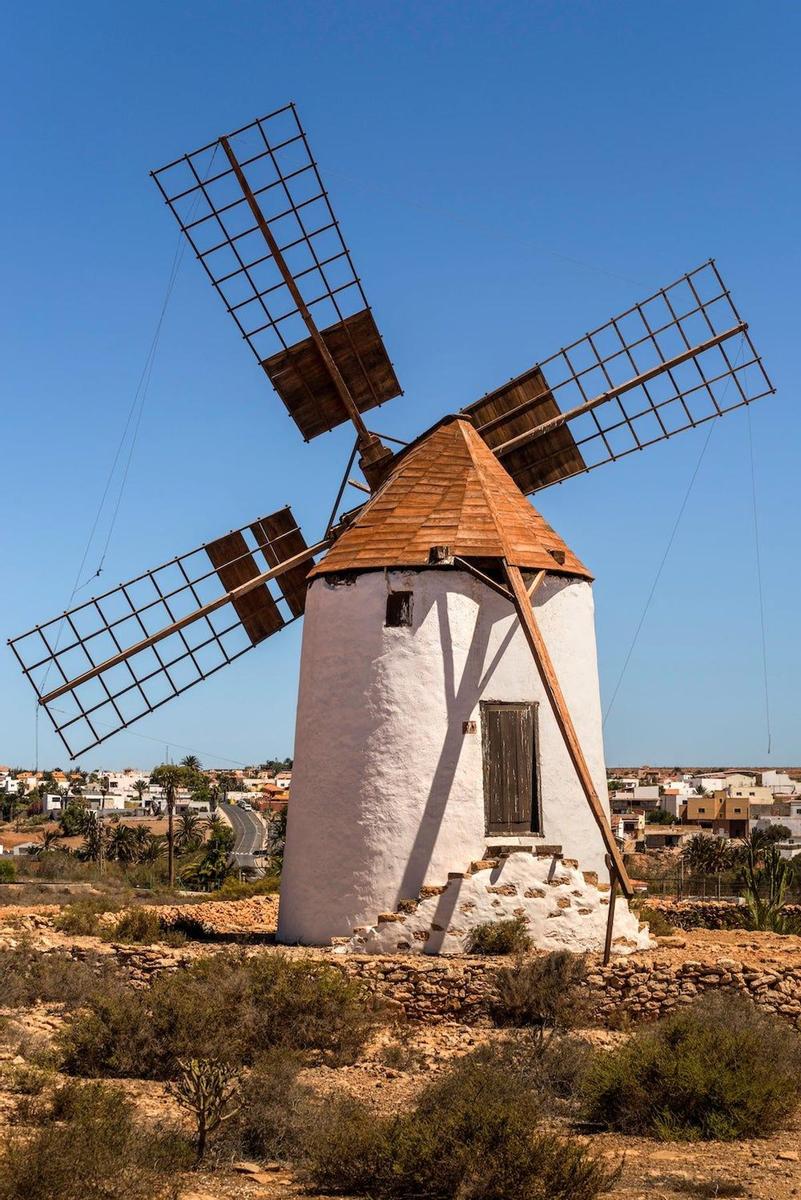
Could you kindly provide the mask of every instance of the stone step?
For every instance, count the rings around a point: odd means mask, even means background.
[[[473,874],[479,871],[492,869],[496,869],[500,864],[500,858],[496,857],[488,857],[483,859],[474,861],[470,864],[470,873]]]

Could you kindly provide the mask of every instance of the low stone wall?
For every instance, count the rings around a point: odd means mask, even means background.
[[[593,997],[594,1018],[602,1025],[618,1028],[630,1022],[654,1021],[710,990],[735,990],[750,996],[760,1006],[777,1013],[801,1027],[801,965],[782,967],[747,966],[735,959],[719,958],[711,961],[659,962],[637,956],[602,967],[599,963],[591,963],[587,984]],[[488,1004],[495,994],[494,977],[503,963],[498,960],[439,961],[433,962],[351,957],[341,964],[347,974],[361,979],[371,992],[400,1006],[409,1018],[419,1020],[454,1020],[466,1023],[485,1023],[488,1019]]]
[[[593,1019],[600,1025],[616,1028],[660,1018],[708,991],[733,990],[750,996],[760,1007],[777,1014],[801,1029],[801,962],[775,962],[750,964],[736,958],[710,956],[703,960],[676,961],[657,955],[635,955],[604,967],[591,957],[587,985],[593,998]],[[487,1024],[497,974],[510,960],[473,958],[460,959],[413,956],[340,955],[305,951],[289,952],[294,957],[311,955],[363,983],[367,990],[410,1018],[430,1022],[454,1021],[467,1024]],[[157,974],[187,965],[200,954],[224,952],[222,948],[174,949],[101,944],[100,955],[114,957],[126,977],[136,986],[147,986]],[[91,946],[69,947],[69,953],[78,960],[99,953]],[[252,948],[247,954],[275,954],[274,948]],[[50,952],[67,948],[52,946]]]
[[[660,911],[674,927],[685,930],[703,928],[716,930],[723,929],[747,929],[748,911],[745,905],[733,900],[708,900],[647,897],[642,901],[646,907]],[[801,904],[786,904],[782,910],[785,915],[801,919]]]

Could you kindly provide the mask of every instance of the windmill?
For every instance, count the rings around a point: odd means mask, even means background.
[[[774,390],[714,261],[704,263],[405,444],[371,431],[368,413],[402,393],[294,106],[290,104],[156,170],[152,177],[245,341],[306,441],[351,421],[356,439],[327,523],[309,545],[287,506],[184,553],[11,640],[9,644],[71,757],[85,752],[199,683],[307,613],[303,642],[295,763],[279,932],[282,940],[428,952],[459,949],[478,919],[516,916],[528,923],[537,944],[634,949],[646,936],[615,891],[632,889],[608,819],[590,573],[524,497],[719,417]],[[345,489],[352,484],[370,497],[343,513]],[[357,461],[365,482],[350,479]]]

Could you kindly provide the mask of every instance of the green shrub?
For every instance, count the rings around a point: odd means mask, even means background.
[[[304,1143],[313,1092],[298,1081],[298,1073],[304,1063],[300,1052],[277,1047],[261,1055],[240,1085],[241,1106],[236,1118],[221,1143],[221,1152],[230,1158],[232,1149],[237,1156],[251,1159],[289,1161],[299,1157]]]
[[[176,1135],[157,1131],[136,1121],[133,1106],[119,1090],[98,1084],[69,1085],[55,1093],[49,1122],[42,1122],[30,1137],[15,1136],[5,1141],[0,1164],[0,1200],[160,1200],[179,1195],[178,1169],[187,1164],[187,1145]]]
[[[116,969],[99,955],[88,955],[82,960],[73,960],[67,952],[59,950],[44,952],[34,950],[29,944],[23,942],[14,948],[0,951],[0,978],[2,982],[2,999],[4,1006],[14,1008],[28,1006],[38,1001],[63,1004],[70,1010],[82,1005],[106,980],[114,979]]]
[[[53,1081],[55,1076],[53,1071],[38,1066],[25,1063],[7,1067],[2,1073],[3,1083],[8,1090],[18,1095],[33,1096],[39,1096]]]
[[[115,981],[97,989],[85,998],[84,1006],[68,1019],[56,1038],[61,1054],[62,1069],[71,1074],[93,1077],[121,1078],[132,1077],[162,1077],[165,1073],[161,1064],[168,1054],[167,1048],[160,1046],[147,1003],[147,993]]]
[[[0,859],[0,883],[12,883],[16,878],[16,866],[13,860],[5,858]]]
[[[801,1039],[783,1020],[758,1010],[750,1000],[736,995],[709,995],[649,1028],[639,1029],[626,1044],[613,1051],[598,1053],[587,1075],[584,1088],[587,1117],[626,1133],[683,1139],[730,1139],[767,1134],[783,1126],[801,1095]]]
[[[522,916],[487,922],[475,926],[470,933],[467,944],[468,953],[488,955],[504,955],[521,953],[531,947],[531,939],[527,931],[526,921]]]
[[[164,935],[158,914],[153,908],[139,907],[126,909],[109,932],[110,939],[124,942],[148,944],[162,940]]]
[[[576,1027],[588,1014],[588,998],[582,985],[586,977],[586,962],[584,957],[568,951],[557,951],[546,955],[520,960],[511,967],[502,968],[496,976],[496,995],[489,1006],[494,1023],[501,1026],[529,1027],[537,1033],[541,1040],[554,1031]]]
[[[259,895],[271,895],[277,893],[280,887],[280,876],[270,874],[251,882],[243,882],[232,875],[225,879],[221,887],[214,892],[209,894],[208,899],[213,900],[230,900],[243,899]]]
[[[276,1046],[322,1052],[333,1062],[353,1062],[375,1027],[381,1014],[362,987],[334,968],[309,959],[293,959],[274,953],[257,956],[220,954],[197,960],[173,973],[157,976],[148,990],[137,991],[129,988],[105,989],[90,997],[85,1008],[68,1021],[60,1037],[66,1069],[75,1074],[171,1078],[177,1059],[209,1058],[235,1066],[252,1065],[264,1052]]]
[[[78,899],[63,907],[54,920],[55,928],[70,935],[87,936],[99,935],[104,927],[100,919],[104,914],[118,911],[120,906],[118,902],[105,898]]]
[[[659,908],[651,907],[646,903],[631,905],[639,920],[648,923],[651,934],[657,937],[665,937],[673,935],[676,931],[664,914]]]
[[[612,1185],[618,1174],[578,1140],[538,1128],[543,1106],[541,1098],[523,1074],[509,1071],[507,1062],[489,1050],[470,1055],[456,1063],[445,1076],[426,1088],[412,1111],[387,1117],[377,1116],[370,1108],[350,1098],[321,1105],[305,1134],[305,1173],[312,1184],[320,1190],[370,1196],[382,1200],[507,1200],[591,1200]]]

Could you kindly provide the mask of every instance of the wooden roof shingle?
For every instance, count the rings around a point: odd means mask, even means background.
[[[524,569],[545,569],[592,579],[590,572],[529,502],[468,420],[453,417],[440,424],[400,455],[385,481],[319,563],[309,572],[309,577],[351,570],[427,565],[432,546],[449,546],[451,554],[465,558],[505,558],[510,564]]]

